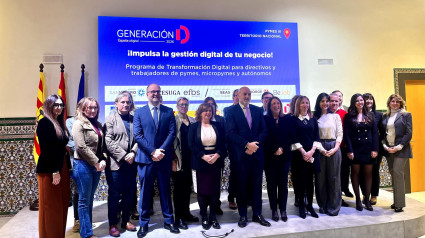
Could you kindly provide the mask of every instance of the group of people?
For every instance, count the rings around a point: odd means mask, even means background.
[[[388,111],[383,114],[376,111],[374,97],[370,94],[354,94],[347,112],[342,107],[342,92],[336,91],[330,94],[321,93],[318,97],[312,114],[309,97],[297,95],[291,99],[289,114],[284,115],[281,99],[266,91],[262,96],[263,108],[250,104],[252,91],[246,86],[232,92],[234,105],[224,108],[224,117],[216,115],[217,105],[213,97],[207,97],[197,110],[195,118],[188,116],[189,100],[183,96],[177,99],[177,113],[161,104],[161,87],[151,83],[147,88],[148,104],[135,110],[133,99],[129,92],[120,92],[115,101],[116,109],[107,117],[103,126],[98,122],[99,104],[93,97],[85,97],[78,102],[75,116],[66,128],[63,99],[57,95],[48,96],[43,105],[44,118],[39,121],[37,130],[41,151],[37,168],[39,191],[39,237],[64,237],[70,189],[70,156],[72,156],[73,177],[78,196],[78,210],[79,230],[81,237],[94,237],[92,225],[92,213],[94,194],[99,182],[101,171],[105,170],[108,187],[108,207],[109,235],[116,237],[120,236],[118,213],[121,218],[121,228],[128,231],[137,231],[136,226],[130,222],[130,212],[135,200],[137,174],[140,185],[138,237],[146,237],[152,208],[151,200],[155,179],[158,186],[165,229],[173,233],[180,233],[180,229],[188,229],[187,222],[198,222],[199,218],[190,213],[191,186],[196,183],[197,198],[200,210],[201,224],[204,229],[221,229],[216,215],[221,213],[220,204],[221,180],[225,157],[230,159],[229,208],[238,209],[239,217],[238,226],[242,228],[248,224],[248,206],[252,206],[252,221],[267,227],[272,226],[262,215],[262,193],[263,169],[266,175],[267,189],[273,221],[287,221],[288,176],[290,169],[295,195],[295,205],[299,207],[299,216],[305,219],[307,213],[316,218],[320,217],[313,208],[313,196],[315,187],[319,213],[337,216],[342,205],[346,204],[342,199],[342,191],[349,197],[348,178],[351,167],[351,179],[356,199],[356,209],[361,211],[364,203],[366,209],[372,211],[379,189],[379,167],[383,155],[387,158],[393,182],[395,212],[402,212],[405,205],[404,188],[404,167],[408,158],[412,158],[410,143],[412,135],[412,115],[405,111],[405,101],[398,95],[392,94],[387,101]],[[170,179],[174,180],[174,192],[172,197]],[[192,181],[192,170],[196,171],[196,181]],[[74,144],[69,146],[69,137]],[[363,202],[360,195],[360,187],[363,195]]]

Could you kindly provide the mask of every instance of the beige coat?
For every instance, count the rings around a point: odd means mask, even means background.
[[[137,143],[135,143],[133,136],[133,115],[130,115],[130,135],[128,135],[123,121],[121,117],[117,111],[107,117],[104,125],[105,141],[108,157],[108,167],[114,171],[119,169],[121,165],[124,161],[124,158],[128,153],[133,152],[135,156],[137,152]],[[129,140],[131,140],[131,147],[129,151]]]
[[[100,158],[96,155],[98,144],[100,144],[102,153],[104,151],[102,126],[100,122],[97,122],[98,128],[101,134],[101,141],[98,141],[98,135],[95,129],[91,123],[85,118],[80,119],[76,119],[73,126],[72,131],[73,138],[75,143],[75,147],[74,158],[87,161],[90,165],[95,166],[95,164],[99,162],[104,159],[104,157]]]
[[[174,141],[174,150],[176,157],[175,155],[175,160],[177,164],[177,171],[181,171],[182,161],[181,143],[181,139],[180,128],[182,123],[183,123],[179,116],[179,113],[177,113],[176,117],[175,115],[176,123],[176,130],[177,132],[176,137]],[[196,122],[196,120],[192,117],[190,117],[188,116],[189,123],[192,124]]]

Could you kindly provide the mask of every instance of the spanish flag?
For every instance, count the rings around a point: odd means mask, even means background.
[[[65,119],[67,118],[66,101],[65,85],[64,74],[63,69],[61,72],[61,78],[58,91],[58,95],[62,97],[63,101],[63,102],[65,106],[63,109],[64,111],[64,115]]]
[[[38,123],[39,120],[43,118],[43,115],[42,106],[45,100],[45,80],[42,68],[43,68],[41,64],[40,67],[40,79],[38,89],[36,105],[36,122]],[[40,147],[38,138],[36,132],[34,136],[34,141],[33,154],[36,164],[40,155]]]

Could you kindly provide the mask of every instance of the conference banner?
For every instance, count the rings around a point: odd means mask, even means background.
[[[194,110],[207,97],[213,97],[217,102],[219,111],[224,107],[232,104],[232,96],[233,90],[247,85],[251,90],[253,103],[261,106],[261,93],[268,91],[280,98],[286,105],[295,94],[299,94],[299,75],[298,34],[297,23],[199,20],[166,19],[116,17],[98,16],[99,50],[99,101],[101,105],[101,120],[110,112],[118,93],[126,90],[132,93],[137,107],[147,104],[146,87],[152,83],[160,84],[164,103],[174,108],[178,97],[186,97],[190,100],[191,106],[188,110]]]

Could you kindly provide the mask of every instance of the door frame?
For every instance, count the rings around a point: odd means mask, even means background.
[[[425,69],[423,68],[394,68],[394,81],[395,93],[400,95],[401,96],[405,99],[406,99],[406,89],[405,91],[406,80],[425,80]],[[410,163],[410,159],[409,159],[406,164],[405,169],[405,189],[406,193],[411,193],[411,186]]]

